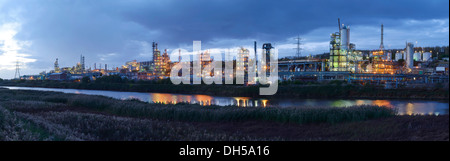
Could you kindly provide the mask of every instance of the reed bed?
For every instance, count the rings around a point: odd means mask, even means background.
[[[333,124],[344,122],[354,122],[396,116],[396,111],[387,107],[371,106],[357,106],[337,108],[320,107],[266,108],[249,107],[245,108],[232,106],[205,106],[189,104],[168,105],[164,104],[151,104],[134,99],[126,100],[119,100],[102,96],[98,96],[71,94],[66,94],[55,92],[29,91],[0,89],[0,140],[138,140],[165,141],[232,140],[283,140],[279,138],[257,138],[237,133],[229,134],[197,128],[190,126],[189,122],[232,122],[259,121],[304,124],[318,123]]]
[[[273,121],[287,123],[337,123],[351,121],[361,121],[371,119],[391,117],[396,115],[396,111],[392,108],[369,105],[345,107],[335,108],[337,107],[304,107],[282,108],[272,107],[268,108],[254,107],[218,106],[205,106],[189,104],[152,104],[135,100],[119,100],[102,96],[97,96],[70,94],[64,94],[56,92],[29,91],[11,90],[5,90],[9,93],[17,93],[15,94],[5,94],[4,89],[0,89],[0,99],[9,100],[9,107],[18,110],[31,110],[41,108],[46,108],[61,109],[62,106],[82,108],[88,110],[103,112],[119,116],[160,119],[182,121],[237,121],[256,120]]]
[[[231,106],[204,106],[188,104],[174,105],[154,104],[150,104],[142,102],[130,101],[123,101],[107,98],[88,97],[83,95],[78,95],[68,99],[68,104],[72,106],[83,107],[98,111],[102,111],[116,115],[143,118],[152,118],[172,120],[183,121],[215,121],[219,122],[224,121],[241,121],[254,120],[273,121],[287,123],[337,123],[349,121],[361,121],[370,119],[391,117],[396,115],[396,111],[392,108],[368,105],[337,108],[325,107],[307,107],[285,108],[269,108],[247,107],[246,108]]]

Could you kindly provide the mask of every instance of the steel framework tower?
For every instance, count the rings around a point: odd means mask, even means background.
[[[301,54],[301,46],[300,48],[301,43],[301,39],[298,35],[297,38],[294,39],[298,41],[296,43],[297,47],[293,49],[296,49],[296,54],[297,58],[300,58]]]
[[[14,79],[20,79],[20,67],[18,59],[16,63],[16,68],[15,75]]]

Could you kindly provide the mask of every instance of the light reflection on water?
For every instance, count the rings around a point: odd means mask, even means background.
[[[172,104],[182,103],[197,104],[208,106],[209,105],[217,105],[222,106],[235,105],[241,107],[269,107],[273,106],[284,107],[315,106],[330,107],[342,107],[358,105],[373,105],[384,106],[392,108],[396,108],[399,114],[404,114],[408,115],[417,114],[432,114],[436,115],[445,114],[449,114],[449,103],[440,101],[418,100],[420,101],[412,100],[380,100],[358,99],[335,99],[337,100],[329,99],[261,99],[246,97],[220,97],[204,95],[189,95],[179,94],[157,93],[122,92],[112,91],[88,90],[66,89],[43,88],[27,87],[4,87],[11,89],[50,91],[55,91],[59,92],[80,94],[99,95],[120,99],[130,99],[132,98],[151,103]]]

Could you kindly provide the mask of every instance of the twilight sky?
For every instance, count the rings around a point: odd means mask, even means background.
[[[350,26],[350,41],[356,45],[356,49],[377,49],[380,43],[380,25],[384,23],[384,43],[386,48],[404,48],[405,41],[414,42],[415,46],[449,46],[449,0],[319,0],[315,1],[297,0],[156,0],[0,0],[0,78],[9,79],[14,77],[16,60],[21,61],[21,74],[38,74],[39,72],[52,70],[55,59],[59,58],[60,67],[73,66],[78,62],[81,54],[85,55],[87,68],[92,67],[94,63],[106,64],[110,67],[123,65],[127,61],[135,60],[142,61],[151,60],[151,42],[157,41],[161,50],[166,48],[170,51],[177,48],[181,48],[192,51],[192,40],[202,40],[202,49],[219,48],[252,47],[254,40],[258,41],[258,49],[264,42],[269,42],[279,49],[280,57],[295,55],[295,37],[299,34],[302,39],[302,55],[319,54],[329,51],[330,34],[338,31],[336,18],[340,18],[342,23]]]

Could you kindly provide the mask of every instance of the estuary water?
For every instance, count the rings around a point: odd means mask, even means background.
[[[245,97],[225,97],[204,95],[182,94],[158,93],[123,92],[115,91],[90,90],[70,89],[45,88],[31,87],[22,87],[2,86],[3,88],[7,88],[13,90],[26,90],[49,91],[78,94],[94,95],[98,95],[110,97],[118,99],[138,99],[144,102],[170,104],[185,103],[205,105],[216,105],[223,106],[234,105],[245,108],[246,107],[260,107],[264,108],[269,107],[284,107],[309,106],[346,107],[356,105],[374,105],[385,106],[397,109],[398,113],[402,115],[423,114],[429,114],[436,115],[449,114],[449,101],[417,100],[388,100],[384,99],[380,100],[364,99],[278,99],[265,99]]]

